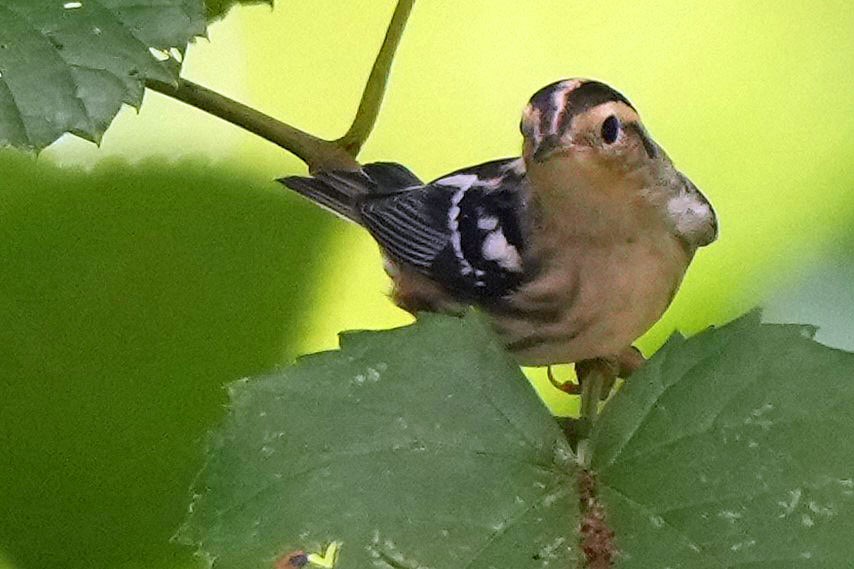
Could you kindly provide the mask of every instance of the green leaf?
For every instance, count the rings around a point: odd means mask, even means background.
[[[280,555],[299,550],[322,553],[331,542],[344,543],[337,568],[367,567],[579,567],[581,545],[592,567],[605,567],[615,551],[616,568],[843,567],[854,554],[854,449],[844,438],[854,429],[854,355],[813,342],[813,327],[762,324],[755,312],[723,328],[710,330],[688,341],[675,336],[608,404],[592,432],[591,476],[582,476],[558,429],[486,329],[474,318],[423,317],[417,325],[389,332],[345,335],[341,351],[308,357],[286,372],[234,385],[229,421],[215,437],[183,537],[221,568],[270,566]]]
[[[242,381],[231,387],[232,409],[224,427],[214,436],[208,462],[197,484],[197,494],[181,539],[200,545],[200,553],[220,568],[269,567],[282,554],[298,550],[322,553],[331,542],[343,542],[336,569],[395,568],[567,567],[577,561],[578,500],[574,478],[575,461],[560,431],[519,370],[474,315],[463,319],[425,315],[414,325],[382,333],[364,332],[342,335],[341,350],[303,358],[293,367],[268,377]]]
[[[145,80],[175,81],[188,41],[205,31],[204,4],[198,0],[0,0],[0,144],[39,150],[48,145],[67,131],[97,143],[123,103],[138,107],[141,103]]]
[[[592,435],[594,450],[592,466],[598,474],[600,498],[616,536],[620,569],[663,567],[694,569],[732,567],[756,569],[849,567],[854,552],[854,447],[849,440],[854,428],[854,355],[822,346],[811,339],[812,327],[761,324],[756,312],[717,330],[710,330],[690,340],[674,337],[608,404]]]
[[[207,11],[207,16],[210,21],[224,17],[233,6],[237,5],[252,5],[265,4],[273,7],[274,0],[205,0]]]

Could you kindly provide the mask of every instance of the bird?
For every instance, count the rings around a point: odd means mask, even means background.
[[[520,126],[522,136],[521,155],[463,168],[426,183],[404,166],[393,162],[368,163],[357,170],[319,171],[310,176],[288,176],[279,182],[326,209],[366,229],[378,244],[393,284],[392,300],[409,313],[432,312],[459,315],[472,307],[484,313],[501,342],[521,366],[542,366],[603,361],[624,378],[644,361],[632,344],[658,321],[672,301],[697,250],[714,242],[718,234],[717,216],[709,201],[650,136],[633,104],[617,90],[598,80],[575,78],[556,81],[536,91],[523,110]]]

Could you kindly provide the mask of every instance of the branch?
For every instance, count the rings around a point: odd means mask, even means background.
[[[145,83],[147,87],[200,109],[231,123],[241,127],[291,152],[308,165],[310,171],[339,169],[356,169],[360,166],[351,155],[334,142],[321,139],[269,116],[234,100],[187,80],[179,79],[176,85],[150,80]]]
[[[399,0],[397,4],[380,50],[376,58],[363,93],[354,121],[346,134],[336,142],[352,156],[357,156],[373,128],[377,119],[383,98],[393,60],[415,0]]]
[[[181,101],[245,129],[291,152],[307,164],[311,172],[323,170],[351,170],[360,168],[356,157],[375,124],[384,95],[393,59],[415,0],[399,0],[364,90],[354,121],[345,135],[336,141],[324,140],[278,120],[236,101],[188,80],[179,79],[175,85],[148,79],[146,87]]]

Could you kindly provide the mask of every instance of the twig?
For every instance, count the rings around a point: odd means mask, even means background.
[[[147,81],[146,87],[181,101],[243,128],[291,152],[308,165],[311,171],[335,169],[354,169],[360,167],[354,158],[336,143],[321,139],[204,87],[187,80],[179,79],[177,86],[157,81]]]
[[[399,0],[367,82],[354,120],[350,128],[344,136],[335,141],[325,140],[310,134],[188,80],[180,79],[174,84],[150,80],[145,83],[148,88],[181,101],[245,129],[291,152],[307,164],[311,172],[322,170],[350,170],[360,168],[356,158],[376,122],[383,98],[393,59],[415,0]]]
[[[336,142],[352,156],[356,157],[374,126],[379,113],[391,67],[394,57],[415,0],[399,0],[397,4],[383,42],[377,56],[365,87],[355,119],[346,134]]]

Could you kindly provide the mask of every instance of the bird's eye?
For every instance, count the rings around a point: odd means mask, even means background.
[[[601,129],[601,134],[603,141],[607,144],[613,144],[618,138],[621,126],[618,118],[614,115],[610,115],[603,121]]]

